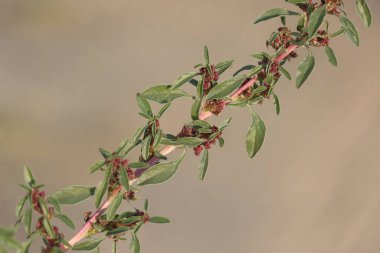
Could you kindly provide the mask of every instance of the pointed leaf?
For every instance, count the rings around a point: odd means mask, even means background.
[[[115,216],[117,210],[120,206],[122,202],[123,198],[123,193],[121,190],[117,195],[112,201],[108,209],[107,214],[107,220],[113,220],[113,219]]]
[[[129,179],[125,168],[121,168],[120,171],[120,182],[123,186],[126,191],[129,191],[130,187],[129,183]]]
[[[296,87],[299,88],[300,88],[310,75],[312,72],[315,66],[315,59],[313,55],[312,55],[310,51],[309,53],[300,63],[297,71],[296,78]]]
[[[36,183],[31,170],[28,166],[25,166],[24,169],[24,175],[25,181],[30,187],[34,187]]]
[[[164,217],[154,216],[155,217],[150,217],[149,220],[149,222],[154,223],[170,223],[170,220]]]
[[[259,15],[257,19],[253,22],[256,24],[263,21],[277,17],[288,15],[299,15],[301,14],[291,11],[281,8],[274,8],[276,9],[271,9]]]
[[[200,164],[199,165],[199,176],[200,180],[203,180],[206,174],[208,166],[209,154],[207,149],[206,148],[203,152]]]
[[[105,177],[103,179],[98,185],[96,188],[95,193],[95,206],[98,208],[100,205],[102,199],[108,188],[108,186],[111,174],[111,167],[108,167],[105,173]]]
[[[94,187],[83,186],[79,185],[72,185],[59,190],[52,195],[53,198],[59,202],[59,204],[64,205],[75,205],[89,198],[94,195],[95,191]]]
[[[183,74],[175,81],[174,82],[172,86],[172,89],[176,89],[180,87],[188,82],[196,76],[199,74],[196,72],[191,72]]]
[[[323,21],[326,15],[326,7],[327,6],[323,5],[322,6],[313,11],[310,16],[308,30],[308,35],[309,39],[313,38],[313,37],[317,32]]]
[[[216,86],[210,90],[207,96],[207,100],[222,98],[226,97],[230,94],[241,85],[246,78],[245,76],[237,76],[235,77],[229,78],[220,83]]]
[[[280,114],[280,103],[278,98],[276,94],[274,93],[272,93],[273,99],[274,97],[274,103],[277,116],[278,115]]]
[[[86,241],[78,243],[73,246],[72,250],[79,251],[86,251],[95,249],[105,238],[104,236],[103,238],[95,239],[90,239]]]
[[[329,62],[334,66],[336,67],[337,65],[337,60],[334,52],[333,49],[329,48],[331,47],[326,46],[325,49],[325,51],[328,57]]]
[[[344,32],[347,38],[353,42],[356,46],[359,46],[360,42],[359,35],[357,30],[354,24],[348,19],[342,16],[340,16],[340,20],[342,25],[344,28]]]
[[[186,96],[188,97],[192,97],[184,91],[177,89],[173,90],[171,85],[157,85],[159,86],[154,86],[146,90],[142,93],[141,92],[140,96],[146,99],[160,103],[167,103],[172,101],[177,98]]]
[[[63,214],[55,214],[55,217],[62,221],[65,224],[70,228],[74,230],[75,230],[75,225],[73,221],[67,216]]]
[[[183,153],[180,158],[176,161],[165,163],[160,163],[153,166],[148,169],[139,177],[138,181],[138,185],[143,186],[141,185],[157,184],[162,183],[170,179],[174,175],[178,168],[183,158],[185,153]]]
[[[362,20],[364,22],[365,26],[370,27],[372,22],[372,14],[370,9],[366,1],[367,0],[356,0],[356,9],[358,14]]]
[[[194,137],[181,137],[183,138],[178,138],[177,141],[178,143],[192,148],[192,147],[196,147],[200,145],[206,141],[206,140],[200,138]]]
[[[252,158],[255,156],[260,149],[264,141],[266,129],[264,123],[261,119],[256,113],[252,113],[252,124],[250,127],[246,136],[246,147],[249,157]]]

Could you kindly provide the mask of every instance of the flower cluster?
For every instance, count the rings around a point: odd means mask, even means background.
[[[219,77],[219,73],[217,72],[215,66],[213,65],[209,65],[211,66],[200,68],[199,72],[203,77],[203,89],[205,94],[209,93],[208,92],[212,87],[212,82],[214,81],[218,81]]]
[[[221,139],[222,132],[219,132],[219,128],[216,126],[212,126],[210,129],[210,133],[199,133],[196,128],[195,128],[191,126],[184,126],[182,130],[178,136],[181,137],[197,137],[205,140],[205,142],[193,148],[195,155],[200,155],[204,148],[207,149],[211,149],[211,146],[215,144],[217,140]],[[213,136],[216,133],[219,133],[214,136]]]
[[[310,41],[310,45],[317,47],[319,47],[328,46],[329,42],[329,38],[328,33],[324,30],[319,30],[314,38]]]
[[[205,111],[209,111],[215,115],[220,115],[225,107],[225,101],[222,99],[214,99],[206,101],[205,106],[204,104],[204,109]]]

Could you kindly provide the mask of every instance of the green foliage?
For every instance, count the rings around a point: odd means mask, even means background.
[[[165,182],[172,178],[175,173],[177,170],[185,154],[185,152],[183,152],[183,153],[178,160],[172,162],[164,163],[160,163],[155,165],[151,167],[143,174],[139,177],[138,184],[140,186],[152,184],[157,184]]]
[[[370,9],[366,1],[367,0],[356,0],[356,9],[358,14],[362,20],[365,25],[365,26],[370,27],[372,22],[372,14]]]
[[[59,190],[52,195],[52,198],[62,205],[76,205],[93,196],[95,192],[95,188],[93,187],[84,186],[80,185],[72,185]]]
[[[308,78],[312,72],[315,66],[315,59],[311,52],[309,52],[309,53],[299,64],[296,76],[296,87],[299,88],[301,87]]]
[[[258,115],[253,111],[252,112],[252,123],[246,135],[246,146],[247,152],[250,158],[253,158],[261,148],[262,145],[264,141],[266,129],[264,123]]]
[[[271,9],[259,15],[254,22],[256,24],[260,22],[268,20],[274,18],[289,15],[300,15],[299,13],[291,11],[281,8],[273,8],[275,9]]]

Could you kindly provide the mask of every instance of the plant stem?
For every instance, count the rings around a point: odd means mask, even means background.
[[[85,224],[77,234],[69,240],[70,245],[74,245],[80,241],[87,236],[89,231],[100,216],[103,215],[108,208],[112,201],[117,195],[120,190],[122,190],[122,186],[118,186],[108,197]],[[230,97],[231,101],[237,99],[244,91],[248,89],[254,85],[258,78],[254,77],[241,87],[233,93]],[[283,61],[290,53],[295,51],[298,47],[298,45],[292,45],[285,49],[285,52],[278,56],[274,61],[279,63]],[[163,148],[160,153],[165,156],[175,150],[178,147],[170,145]],[[202,120],[204,120],[214,115],[210,111],[203,110],[198,117]],[[154,157],[148,161],[151,166],[159,162],[159,158]],[[131,185],[137,181],[136,179],[130,181]],[[228,104],[230,101],[226,100],[224,104]],[[64,250],[65,251],[69,250],[69,248],[65,247]],[[136,176],[140,176],[143,172]]]

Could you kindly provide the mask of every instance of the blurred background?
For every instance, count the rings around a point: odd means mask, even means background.
[[[356,24],[361,35],[361,46],[357,49],[344,36],[331,42],[339,61],[339,68],[330,67],[322,48],[315,50],[317,61],[316,70],[301,89],[297,90],[293,81],[282,80],[277,91],[282,107],[281,115],[277,117],[271,100],[256,108],[267,125],[267,135],[263,148],[255,159],[250,160],[245,151],[244,136],[251,121],[249,111],[230,109],[213,121],[218,122],[233,114],[232,126],[225,132],[226,148],[213,147],[209,170],[204,183],[197,179],[198,158],[189,153],[174,179],[164,185],[144,187],[139,199],[150,198],[150,214],[170,217],[169,225],[146,224],[141,231],[142,252],[242,252],[275,253],[281,252],[334,253],[380,252],[380,175],[379,160],[380,88],[377,77],[380,37],[380,1],[368,0],[375,17],[372,28],[366,29],[356,15],[353,1],[346,1],[346,9]],[[88,175],[88,167],[100,158],[97,148],[113,149],[126,137],[131,136],[144,121],[137,113],[135,93],[156,84],[169,83],[202,61],[204,44],[209,46],[213,62],[235,59],[234,68],[253,63],[250,53],[265,50],[265,39],[280,25],[278,20],[256,25],[251,24],[259,13],[275,6],[293,8],[280,0],[257,1],[247,0],[222,1],[126,0],[80,0],[50,1],[0,0],[0,182],[1,226],[12,225],[15,221],[14,208],[24,191],[17,185],[23,181],[23,167],[26,163],[32,168],[38,181],[47,185],[46,189],[49,194],[66,185],[96,185],[102,175]],[[167,114],[162,124],[165,131],[176,133],[189,118],[190,100],[180,100]],[[92,200],[75,207],[65,209],[78,224],[83,223],[82,211],[94,209]],[[298,59],[288,68],[295,75]],[[65,229],[68,238],[75,233]],[[103,252],[111,252],[106,244]]]

